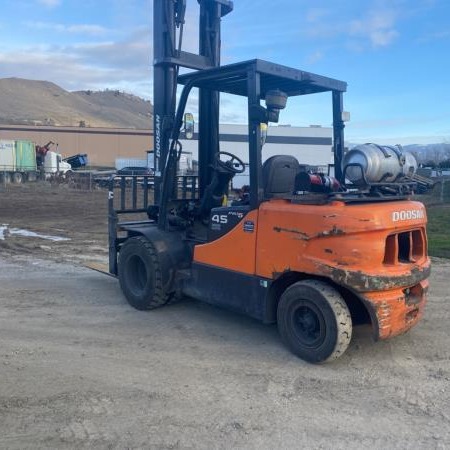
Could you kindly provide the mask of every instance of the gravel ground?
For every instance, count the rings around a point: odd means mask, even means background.
[[[67,237],[70,241],[55,242],[5,233],[0,243],[0,449],[76,448],[225,449],[233,448],[264,449],[323,448],[327,449],[400,448],[450,449],[450,303],[448,299],[450,260],[434,259],[430,296],[424,320],[407,334],[384,342],[373,343],[368,326],[356,327],[351,345],[343,357],[331,364],[316,367],[301,361],[286,350],[281,343],[275,326],[265,326],[250,319],[203,304],[188,300],[150,312],[139,312],[128,306],[115,279],[83,268],[83,261],[106,261],[106,196],[104,192],[73,193],[65,189],[23,186],[0,193],[0,224],[52,235]]]
[[[408,334],[385,342],[373,343],[367,327],[356,328],[351,346],[341,359],[329,365],[314,366],[297,359],[282,346],[275,327],[262,325],[246,318],[189,300],[151,312],[139,312],[128,306],[115,280],[84,268],[35,259],[14,257],[0,260],[0,448],[152,448],[159,449],[188,448],[203,449],[226,448],[308,448],[359,449],[363,446],[374,448],[450,448],[450,340],[448,329],[450,306],[446,296],[450,261],[434,260],[431,296],[424,320]]]

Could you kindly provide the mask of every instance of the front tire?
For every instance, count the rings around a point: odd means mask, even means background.
[[[344,353],[350,343],[352,332],[352,323],[349,310],[342,296],[327,283],[316,280],[304,280],[291,285],[282,295],[278,306],[277,319],[279,332],[283,341],[290,350],[302,359],[312,363],[321,363],[336,359]]]
[[[166,304],[171,297],[164,292],[163,286],[161,269],[156,251],[150,241],[143,237],[139,236],[130,238],[124,243],[119,253],[118,270],[119,280],[121,288],[130,305],[139,310],[150,310]]]

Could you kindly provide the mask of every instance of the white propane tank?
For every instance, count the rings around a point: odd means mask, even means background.
[[[363,144],[353,148],[345,155],[342,163],[346,178],[355,184],[364,184],[362,170],[368,183],[389,182],[394,182],[401,176],[412,175],[417,171],[417,162],[413,155],[409,152],[405,152],[399,147],[383,146],[375,144]],[[357,164],[360,166],[347,166],[350,164]]]
[[[405,157],[405,162],[403,166],[403,175],[408,176],[410,176],[417,172],[418,164],[416,159],[412,153],[405,151],[404,150],[403,154]]]

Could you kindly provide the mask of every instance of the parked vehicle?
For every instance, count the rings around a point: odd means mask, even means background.
[[[148,165],[148,163],[147,159],[141,158],[117,158],[115,161],[115,167],[117,171],[130,167],[146,168],[150,168],[153,166]]]
[[[153,171],[146,167],[131,166],[129,167],[125,167],[117,171],[117,175],[127,175],[131,176],[135,175],[139,176],[148,176],[153,174]]]
[[[69,178],[72,174],[72,168],[71,164],[65,161],[60,153],[50,150],[51,146],[56,146],[56,150],[59,146],[50,140],[48,143],[42,146],[36,145],[36,157],[38,169],[40,172],[43,178],[47,179],[57,177]]]
[[[70,164],[72,169],[77,169],[86,167],[88,164],[88,158],[87,154],[77,154],[65,158],[64,157],[62,161]]]
[[[27,181],[36,181],[38,177],[45,179],[60,177],[66,179],[71,176],[73,167],[67,160],[71,160],[76,162],[77,167],[81,167],[87,163],[87,155],[76,155],[63,159],[60,153],[50,150],[51,146],[56,145],[51,141],[42,146],[36,144],[31,141],[25,140],[0,140],[0,182],[7,183],[13,182],[17,184]]]
[[[18,184],[27,181],[35,181],[37,176],[37,169],[35,147],[31,141],[19,140],[15,141],[11,140],[2,140],[0,143],[0,176],[3,183],[13,182]]]
[[[67,162],[63,160],[61,154],[49,150],[45,156],[42,168],[46,179],[57,176],[60,176],[66,178],[70,177],[72,174],[72,166]]]

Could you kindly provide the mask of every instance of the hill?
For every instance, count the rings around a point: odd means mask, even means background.
[[[47,81],[38,81],[15,78],[0,79],[0,123],[8,125],[45,125],[66,126],[111,127],[145,129],[152,128],[152,118],[153,108],[151,102],[127,93],[110,90],[96,92],[88,91],[68,92],[55,84]]]
[[[419,164],[427,164],[431,162],[434,164],[437,164],[442,161],[450,159],[450,143],[444,142],[446,143],[440,142],[442,143],[426,144],[411,144],[403,145],[402,148],[404,150],[412,153],[416,158]],[[349,148],[353,148],[355,146],[360,144],[346,142],[346,146]]]

